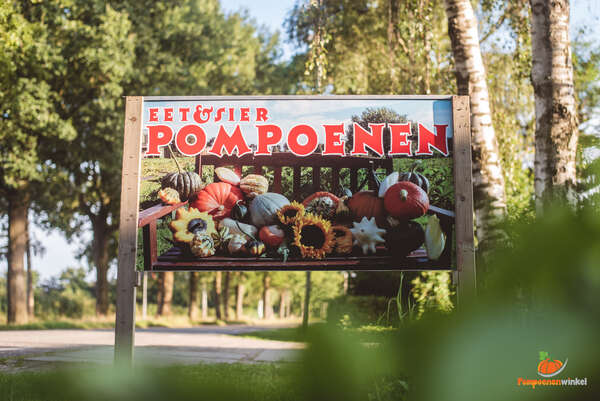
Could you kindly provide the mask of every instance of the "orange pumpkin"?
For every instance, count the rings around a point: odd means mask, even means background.
[[[563,363],[559,360],[552,360],[549,358],[547,358],[539,362],[538,367],[538,372],[544,374],[548,375],[556,372],[562,367]]]
[[[269,226],[264,226],[260,229],[259,234],[259,239],[269,247],[277,247],[283,242],[285,235],[284,231],[276,225],[267,225]]]
[[[401,220],[409,220],[423,216],[429,208],[429,200],[426,192],[414,183],[406,181],[401,181],[391,186],[387,191],[384,198],[384,202],[385,210],[392,216]]]
[[[230,216],[232,208],[235,206],[236,202],[243,199],[243,192],[237,187],[225,182],[210,183],[202,190],[195,195],[191,203],[191,207],[195,208],[202,212],[208,212],[216,221]]]
[[[367,217],[367,220],[374,216],[378,226],[383,226],[386,220],[384,205],[383,199],[378,197],[378,193],[371,191],[362,191],[355,194],[348,200],[347,205],[356,221],[360,221],[363,217]]]

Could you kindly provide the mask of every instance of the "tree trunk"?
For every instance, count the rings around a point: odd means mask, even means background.
[[[174,276],[174,272],[162,272],[163,289],[161,309],[158,316],[170,316],[172,312],[172,300],[173,294]]]
[[[207,320],[208,318],[208,296],[206,283],[203,283],[202,290],[202,308],[201,317],[203,321]]]
[[[267,319],[271,318],[270,312],[272,308],[269,308],[270,300],[269,292],[270,286],[271,277],[270,277],[268,272],[264,272],[266,273],[263,273],[263,292],[262,296],[263,302],[263,319]]]
[[[164,274],[158,273],[157,285],[158,289],[157,296],[157,309],[156,316],[161,316],[163,312],[164,298],[165,289],[164,284]]]
[[[245,285],[241,283],[240,282],[237,286],[236,297],[236,320],[240,321],[243,317],[243,301],[245,289]]]
[[[568,0],[530,0],[532,12],[531,24],[532,58],[532,72],[531,76],[535,98],[536,129],[535,134],[535,161],[534,165],[536,205],[538,212],[543,211],[544,205],[553,200],[573,205],[576,201],[576,153],[578,138],[578,132],[569,31],[569,13],[570,5]]]
[[[189,278],[189,299],[188,312],[188,316],[190,320],[197,320],[198,298],[198,278],[199,272],[191,272]]]
[[[223,296],[223,312],[224,320],[228,321],[229,317],[229,299],[230,277],[230,273],[228,270],[224,275]]]
[[[28,319],[27,302],[27,284],[24,260],[27,244],[27,236],[29,197],[24,191],[13,190],[9,190],[8,197],[8,217],[9,225],[8,248],[7,291],[7,324],[22,324],[27,323]]]
[[[476,222],[476,231],[480,250],[485,254],[495,241],[504,238],[506,234],[498,227],[506,212],[506,201],[504,177],[499,153],[497,140],[492,122],[485,68],[482,59],[479,43],[477,21],[470,0],[446,0],[446,10],[448,21],[448,29],[454,57],[458,95],[470,95],[471,109],[473,191]]]
[[[282,291],[280,291],[280,298],[279,313],[279,317],[280,319],[284,319],[285,317],[285,301],[286,291],[284,290]]]
[[[303,317],[302,326],[305,330],[308,327],[310,311],[310,304],[311,282],[311,272],[307,270],[306,274],[305,297],[303,307]]]
[[[221,287],[222,273],[218,270],[215,274],[214,286],[215,294],[215,309],[216,317],[217,321],[222,319],[221,306],[221,298],[222,296],[221,291]]]
[[[35,302],[32,264],[31,240],[30,239],[29,227],[27,225],[27,236],[26,234],[27,241],[26,248],[27,270],[27,311],[29,319],[34,317]]]
[[[101,316],[107,316],[109,308],[109,298],[108,300],[109,290],[108,279],[107,274],[109,266],[109,248],[110,232],[105,218],[101,217],[96,217],[93,224],[94,228],[94,236],[92,245],[93,259],[96,269],[96,315]]]

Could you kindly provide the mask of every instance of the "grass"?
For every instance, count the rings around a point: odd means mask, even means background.
[[[398,328],[372,325],[367,325],[356,328],[336,328],[331,326],[326,323],[317,323],[310,325],[305,331],[301,326],[297,327],[257,331],[249,333],[241,334],[241,336],[245,337],[279,341],[306,342],[320,333],[324,329],[333,329],[339,331],[340,334],[352,337],[361,342],[379,342],[398,332]]]
[[[39,372],[27,372],[10,374],[0,373],[0,400],[42,400],[46,401],[55,400],[147,400],[173,399],[180,400],[194,399],[229,400],[241,399],[264,400],[287,400],[300,399],[294,390],[299,388],[294,385],[294,367],[271,364],[199,364],[201,365],[137,369],[133,372],[115,369],[97,368],[82,366]]]

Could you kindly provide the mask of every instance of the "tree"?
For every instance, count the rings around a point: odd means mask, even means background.
[[[45,193],[44,181],[51,176],[58,158],[51,151],[57,147],[64,146],[74,136],[74,131],[69,120],[56,113],[60,106],[59,92],[53,91],[47,82],[60,76],[63,61],[57,51],[48,41],[45,24],[26,20],[26,11],[16,2],[2,1],[0,5],[0,87],[0,194],[7,199],[8,228],[7,323],[24,323],[28,321],[26,280],[24,260],[27,245],[26,232],[28,224],[28,213],[31,203],[43,197]]]
[[[498,226],[505,217],[506,209],[505,185],[498,145],[492,120],[485,68],[479,45],[478,24],[470,0],[446,0],[446,10],[448,21],[448,32],[452,44],[458,95],[470,95],[473,169],[473,189],[477,234],[480,249],[485,253],[495,241],[503,237],[503,232]]]
[[[570,7],[569,0],[548,1],[544,0],[530,0],[532,14],[531,21],[532,69],[531,78],[534,90],[536,123],[535,138],[535,184],[536,206],[539,211],[543,211],[544,205],[550,201],[561,201],[573,205],[576,201],[576,162],[578,135],[577,114],[569,31],[569,15]]]

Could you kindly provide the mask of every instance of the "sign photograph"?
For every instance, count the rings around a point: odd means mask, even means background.
[[[456,97],[340,96],[266,97],[142,98],[141,103],[141,145],[137,150],[140,160],[137,228],[141,231],[137,245],[137,267],[146,271],[243,270],[456,270],[455,130]]]

